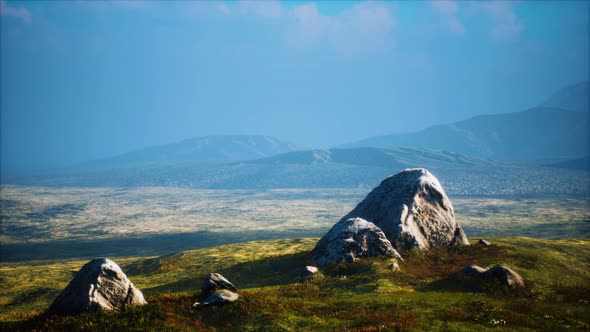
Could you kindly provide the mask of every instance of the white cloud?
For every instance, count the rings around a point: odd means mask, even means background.
[[[371,2],[362,2],[356,4],[351,8],[333,16],[323,15],[319,12],[316,4],[312,3],[298,6],[289,10],[289,28],[287,39],[290,46],[303,47],[316,43],[328,43],[340,50],[349,53],[370,53],[390,50],[394,45],[391,34],[396,24],[391,7],[383,3]]]
[[[327,17],[321,16],[315,3],[311,3],[309,4],[301,5],[291,9],[288,13],[289,25],[287,33],[289,46],[301,47],[308,46],[321,39],[332,30],[335,28],[333,22]]]
[[[466,31],[465,27],[461,21],[458,16],[459,6],[455,0],[436,0],[430,2],[431,7],[440,14],[445,25],[446,25],[450,32],[458,36],[466,36]]]
[[[354,4],[348,9],[334,15],[327,15],[320,12],[317,4],[312,2],[294,6],[287,6],[282,2],[273,0],[263,1],[242,0],[238,2],[227,2],[191,1],[179,4],[184,14],[191,18],[214,17],[222,14],[227,17],[248,17],[262,21],[271,21],[279,24],[274,26],[283,37],[287,45],[294,48],[307,48],[316,45],[328,45],[341,51],[352,52],[377,52],[391,49],[393,45],[393,39],[391,35],[396,23],[393,14],[393,6],[389,3],[367,1]]]
[[[31,14],[26,8],[22,7],[13,7],[8,5],[5,1],[6,0],[0,0],[0,15],[2,15],[14,17],[19,19],[28,24],[32,22],[32,16]]]
[[[485,1],[483,2],[474,2],[472,5],[476,12],[480,12],[487,16],[491,22],[490,35],[491,39],[498,42],[518,39],[524,29],[524,25],[518,18],[513,8],[514,3],[506,1]]]

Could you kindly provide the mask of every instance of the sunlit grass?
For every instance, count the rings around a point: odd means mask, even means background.
[[[1,298],[3,306],[0,319],[19,323],[4,323],[6,328],[49,328],[57,330],[77,330],[97,327],[112,329],[145,329],[155,326],[165,329],[184,330],[341,330],[345,329],[371,331],[404,329],[431,330],[483,330],[499,328],[514,330],[584,330],[590,328],[590,265],[590,240],[553,240],[505,237],[488,239],[494,244],[490,247],[473,246],[405,253],[401,272],[390,271],[387,266],[392,260],[385,258],[362,260],[352,264],[334,264],[321,268],[321,275],[304,279],[299,273],[308,262],[306,255],[318,239],[303,239],[256,241],[189,251],[164,257],[131,258],[116,260],[145,295],[150,305],[118,314],[83,315],[78,317],[55,317],[42,314],[60,289],[64,287],[84,261],[64,261],[35,264],[2,264],[1,271],[3,278]],[[465,283],[449,277],[465,265],[474,263],[486,266],[500,263],[508,265],[526,278],[527,289],[519,292],[478,284]],[[203,276],[210,271],[220,272],[239,287],[241,297],[234,305],[194,310],[190,305],[195,301]]]

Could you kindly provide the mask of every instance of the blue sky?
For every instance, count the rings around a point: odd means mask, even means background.
[[[309,147],[327,147],[371,136],[423,129],[430,125],[451,122],[479,114],[513,112],[539,104],[559,87],[588,79],[588,1],[543,1],[503,2],[445,1],[360,2],[250,1],[226,2],[186,1],[0,1],[1,35],[0,72],[2,168],[37,167],[72,163],[112,155],[147,146],[168,143],[196,136],[231,134],[260,134],[276,136]]]

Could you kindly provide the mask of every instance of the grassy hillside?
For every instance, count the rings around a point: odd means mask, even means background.
[[[33,263],[4,263],[0,265],[2,280],[0,288],[0,317],[2,330],[84,330],[99,327],[107,330],[124,329],[223,330],[357,330],[368,331],[391,330],[483,330],[499,328],[514,330],[588,330],[590,326],[590,240],[554,240],[504,237],[488,239],[495,244],[490,247],[474,246],[405,253],[400,273],[386,269],[391,259],[383,258],[364,260],[351,264],[334,264],[321,269],[321,274],[307,280],[298,274],[306,264],[306,255],[318,239],[293,239],[249,242],[189,251],[167,256],[117,259],[116,261],[143,292],[149,305],[119,313],[88,314],[75,317],[56,317],[42,313],[85,261],[61,261]],[[507,264],[527,280],[527,288],[520,292],[511,292],[499,287],[455,280],[448,277],[466,265],[474,263],[486,266],[498,263]],[[233,305],[191,310],[204,275],[213,271],[222,273],[240,289],[240,299]]]

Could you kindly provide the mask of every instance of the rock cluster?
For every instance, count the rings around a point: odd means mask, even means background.
[[[503,265],[497,265],[491,268],[487,269],[475,265],[471,265],[464,268],[456,274],[457,277],[462,278],[475,278],[490,281],[496,281],[503,285],[513,289],[524,288],[525,286],[524,279],[517,273],[511,269]]]
[[[332,261],[352,261],[359,257],[370,257],[378,255],[392,255],[399,256],[398,251],[400,252],[414,248],[425,249],[442,246],[469,245],[467,237],[455,220],[454,209],[438,180],[425,169],[408,169],[387,178],[350,212],[341,219],[317,244],[311,254],[312,260],[321,264]]]
[[[59,314],[75,314],[85,312],[90,312],[104,310],[120,310],[130,305],[142,305],[147,303],[142,294],[127,277],[116,263],[107,258],[96,258],[84,265],[67,286],[58,296],[50,307],[50,311]]]
[[[229,281],[219,273],[210,273],[205,279],[201,291],[201,296],[204,300],[200,302],[195,302],[192,306],[198,308],[211,305],[221,305],[235,302],[239,297],[236,287]]]

